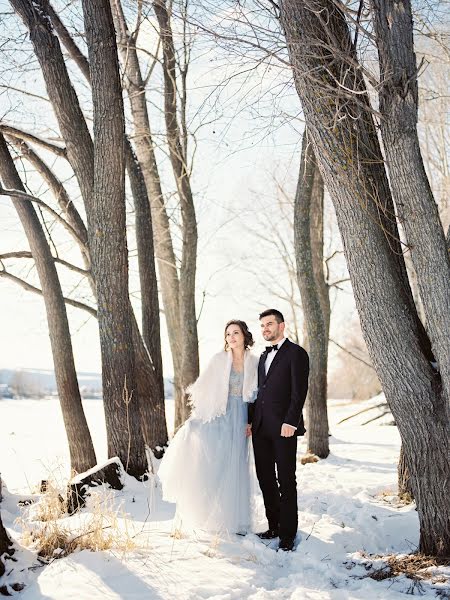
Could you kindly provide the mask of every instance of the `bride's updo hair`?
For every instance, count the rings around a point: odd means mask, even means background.
[[[227,330],[230,325],[235,325],[239,327],[241,331],[244,336],[244,348],[247,349],[254,345],[254,340],[252,335],[248,328],[247,324],[244,321],[235,319],[237,320],[229,320],[225,326],[224,335],[225,343],[224,348],[226,352],[229,348],[226,340],[226,336]]]

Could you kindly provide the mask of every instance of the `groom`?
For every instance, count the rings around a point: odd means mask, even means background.
[[[263,337],[268,344],[260,359],[258,369],[258,393],[255,403],[249,405],[249,421],[248,432],[252,434],[256,471],[260,487],[262,491],[269,530],[257,535],[262,539],[271,539],[279,537],[279,549],[290,552],[293,548],[298,525],[296,477],[296,462],[297,436],[305,434],[302,412],[308,389],[309,361],[307,352],[303,348],[284,337],[285,322],[282,313],[275,309],[267,309],[259,315]]]

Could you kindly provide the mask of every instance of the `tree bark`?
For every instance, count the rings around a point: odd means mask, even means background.
[[[316,193],[315,201],[321,200],[317,197],[318,189],[314,190],[316,162],[311,143],[306,130],[303,136],[299,176],[294,209],[294,240],[297,268],[297,275],[307,333],[311,370],[310,374],[307,406],[307,429],[308,451],[322,458],[326,458],[329,453],[329,434],[327,410],[327,365],[328,335],[326,319],[321,305],[318,284],[318,269],[314,267],[314,258],[319,258],[323,276],[323,264],[321,256],[317,257],[317,248],[313,259],[313,254],[311,228],[311,220],[313,196],[313,189]]]
[[[45,304],[59,399],[69,444],[71,467],[75,472],[83,472],[95,465],[96,460],[94,448],[82,405],[74,362],[70,333],[65,304],[55,264],[41,225],[33,207],[29,201],[11,198],[23,226],[36,265]],[[0,176],[7,187],[25,191],[8,150],[5,140],[0,133]]]
[[[365,341],[401,435],[410,471],[419,517],[421,535],[420,548],[423,552],[441,556],[450,554],[450,508],[447,491],[450,479],[448,400],[430,363],[430,345],[417,315],[408,282],[395,217],[395,213],[364,82],[343,13],[332,0],[284,0],[280,3],[282,24],[285,31],[296,86],[324,181],[334,204]]]
[[[124,465],[127,472],[137,477],[143,476],[147,470],[144,440],[140,422],[139,404],[140,400],[135,371],[135,365],[128,285],[128,253],[126,235],[125,185],[125,158],[124,153],[125,127],[116,43],[111,11],[108,0],[83,0],[82,2],[90,65],[93,103],[94,152],[94,183],[93,187],[90,243],[92,265],[96,283],[98,303],[98,315],[102,364],[103,394],[107,427],[108,457],[118,456]]]

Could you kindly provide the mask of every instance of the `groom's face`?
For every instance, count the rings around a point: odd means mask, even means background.
[[[274,315],[269,315],[260,319],[261,329],[262,334],[264,339],[269,342],[273,342],[278,340],[283,337],[285,324],[284,322],[278,323]]]

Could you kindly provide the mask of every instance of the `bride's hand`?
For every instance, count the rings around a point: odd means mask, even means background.
[[[246,437],[247,437],[251,436],[252,432],[252,426],[251,424],[247,424],[246,426],[245,433]]]

